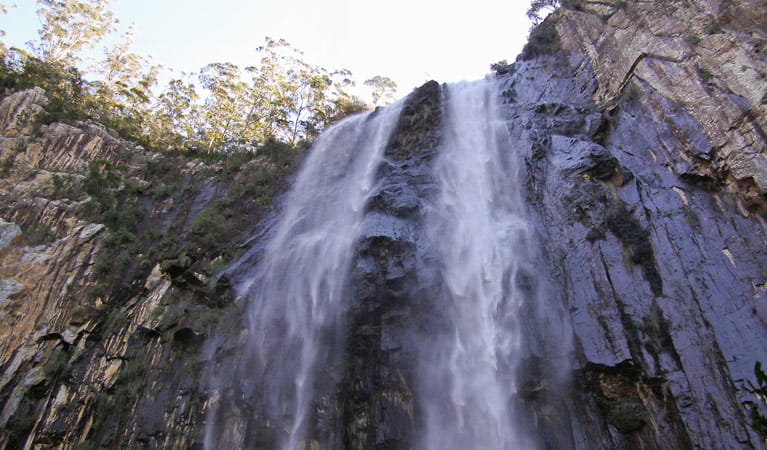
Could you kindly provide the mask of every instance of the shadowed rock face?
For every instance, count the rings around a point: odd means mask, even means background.
[[[588,57],[597,85],[593,96],[595,103],[611,108],[637,92],[636,85],[657,93],[667,104],[663,106],[653,104],[651,98],[642,101],[657,112],[656,119],[668,123],[671,131],[678,136],[677,148],[670,152],[678,173],[693,178],[698,176],[718,181],[734,192],[748,205],[764,207],[764,195],[767,191],[767,157],[764,152],[767,126],[766,73],[767,27],[762,13],[767,7],[765,0],[734,2],[715,0],[636,2],[599,2],[584,0],[573,9],[561,11],[553,16],[563,48]]]
[[[190,221],[212,201],[226,192],[218,181],[206,178],[217,169],[182,158],[171,161],[119,138],[114,132],[92,122],[43,124],[46,99],[38,88],[6,96],[0,107],[0,161],[0,322],[0,449],[30,446],[73,448],[163,446],[190,447],[197,441],[207,399],[203,382],[200,349],[214,319],[225,321],[233,300],[226,279],[212,280],[207,269],[194,265],[196,257],[175,253],[164,255],[162,233],[174,228],[187,237]],[[87,205],[97,194],[117,212],[135,207],[142,217],[127,221],[119,233],[94,219]],[[120,264],[120,255],[149,228],[155,233],[136,258]],[[155,187],[165,183],[187,188],[184,196],[150,195]],[[107,172],[120,181],[108,184]],[[161,160],[170,167],[164,170],[157,162]]]
[[[674,15],[661,19],[645,9],[650,4],[628,2],[624,9],[612,6],[606,23],[595,14],[596,3],[583,2],[581,11],[564,10],[551,17],[560,33],[562,48],[577,51],[517,63],[515,74],[505,76],[509,126],[519,145],[528,148],[528,195],[540,217],[544,245],[576,337],[575,416],[572,429],[573,443],[579,448],[760,447],[760,440],[750,426],[742,402],[750,400],[739,381],[751,378],[754,362],[767,356],[764,307],[767,253],[762,204],[765,191],[740,190],[744,184],[732,179],[734,171],[724,168],[735,155],[704,157],[705,149],[724,148],[715,142],[714,134],[728,133],[727,143],[753,131],[759,134],[758,120],[726,124],[720,121],[722,111],[730,107],[724,100],[704,118],[701,107],[719,95],[735,96],[725,85],[738,89],[724,73],[714,82],[684,71],[690,60],[651,62],[650,56],[621,65],[634,46],[649,54],[662,42],[674,41],[653,28],[668,27],[681,37],[691,29],[674,27]],[[743,152],[754,153],[748,169],[756,181],[760,176],[765,140],[759,137]],[[686,86],[645,76],[651,66],[674,70]],[[703,38],[737,42],[742,36],[726,31],[720,36]],[[745,101],[738,107],[762,114],[761,103]],[[677,97],[703,91],[708,98],[679,102]],[[764,56],[743,50],[757,67],[764,67]],[[594,22],[594,40],[575,36]],[[690,14],[681,5],[674,14]],[[765,89],[764,81],[748,89]],[[703,52],[687,46],[685,52]]]
[[[442,111],[440,86],[435,82],[429,82],[412,93],[403,107],[400,121],[385,152],[385,161],[379,171],[381,182],[379,191],[370,202],[366,224],[352,270],[352,302],[349,313],[349,333],[346,362],[347,366],[341,395],[344,421],[344,446],[351,449],[390,448],[409,448],[413,437],[416,404],[412,377],[416,354],[409,335],[424,317],[419,310],[421,291],[426,290],[417,249],[424,239],[423,228],[424,203],[435,189],[430,168],[437,148]]]
[[[545,317],[534,304],[527,308],[529,362],[521,368],[520,402],[525,403],[543,446],[586,448],[745,448],[761,446],[741,403],[752,400],[740,381],[751,378],[754,361],[767,359],[767,317],[764,312],[767,252],[763,211],[764,106],[759,92],[767,91],[766,80],[744,81],[742,74],[726,71],[732,60],[748,61],[742,65],[764,71],[763,30],[716,29],[684,18],[706,10],[709,22],[732,23],[727,7],[701,1],[685,7],[662,2],[663,19],[652,4],[582,2],[582,11],[564,10],[550,18],[559,35],[561,51],[520,61],[502,76],[507,123],[515,145],[526,155],[528,200],[537,213],[538,229],[552,274],[549,301],[565,309],[575,340],[571,366],[555,361],[555,350],[543,329],[557,321]],[[407,347],[398,331],[414,320],[427,330],[435,318],[413,307],[431,295],[427,290],[415,296],[401,286],[412,286],[412,271],[419,273],[420,289],[429,289],[428,269],[412,252],[418,248],[417,232],[405,242],[379,235],[363,244],[360,256],[375,282],[363,282],[360,298],[379,300],[365,303],[367,312],[391,308],[402,311],[373,334],[352,342],[368,344],[352,346],[360,367],[380,367],[383,361],[407,374]],[[397,223],[417,210],[412,187],[397,187],[398,195],[373,205],[389,215],[380,223]],[[698,48],[687,38],[680,58],[637,57],[621,66],[634,47],[651,56],[691,33],[702,33]],[[352,436],[388,433],[387,417],[404,417],[403,412],[373,416],[370,409]],[[413,389],[392,382],[386,390],[397,392],[397,399],[411,399]],[[571,391],[557,385],[558,371],[571,369]],[[649,71],[661,68],[684,79],[651,77]],[[575,35],[594,19],[599,35]],[[355,390],[360,404],[370,405],[365,387]],[[374,369],[359,386],[376,387]],[[429,192],[420,175],[408,182]],[[396,135],[392,142],[405,142],[418,137]],[[400,432],[404,421],[391,419]]]
[[[524,290],[537,290],[548,306],[528,302],[521,313],[525,327],[524,360],[518,370],[517,403],[537,444],[543,448],[763,448],[741,403],[754,400],[742,387],[757,360],[767,361],[767,254],[765,141],[767,76],[764,1],[695,0],[690,2],[580,2],[549,17],[546,35],[499,78],[504,115],[512,141],[526,164],[524,188],[545,262],[514,280]],[[229,432],[222,441],[235,447],[274,448],[274,431],[250,386],[230,386],[213,394],[211,378],[236,364],[242,343],[244,303],[235,297],[226,278],[213,283],[191,254],[178,254],[143,272],[128,286],[108,283],[94,271],[106,229],[76,213],[87,197],[82,188],[89,160],[126,163],[126,176],[145,189],[148,162],[157,157],[90,123],[40,125],[45,99],[37,89],[4,99],[0,108],[0,315],[0,448],[36,446],[74,448],[84,438],[91,447],[202,448],[208,404],[221,402],[217,423]],[[425,256],[424,208],[437,192],[432,167],[439,148],[444,94],[432,81],[410,94],[378,172],[378,190],[366,207],[366,219],[353,257],[345,344],[334,371],[341,374],[334,393],[315,405],[316,429],[306,448],[411,449],[422,423],[416,390],[417,336],[444,325],[434,308],[438,278]],[[200,166],[183,167],[184,184],[197,184],[197,191],[177,199],[154,203],[144,196],[152,226],[161,227],[195,214],[226,193],[219,175],[202,175]],[[239,264],[256,264],[279,207],[256,228],[229,239],[253,250]],[[564,325],[573,345],[566,347],[558,337]],[[234,266],[228,273],[235,281],[242,272]]]

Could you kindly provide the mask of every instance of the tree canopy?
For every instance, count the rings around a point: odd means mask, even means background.
[[[283,39],[266,38],[257,49],[254,64],[243,68],[229,62],[211,62],[195,73],[177,75],[164,86],[158,86],[163,68],[151,64],[149,60],[131,50],[135,31],[131,27],[115,40],[114,36],[119,22],[109,8],[109,0],[38,0],[39,40],[27,43],[28,51],[16,48],[1,52],[0,87],[4,93],[37,85],[45,88],[59,118],[92,118],[143,144],[159,150],[188,150],[203,152],[254,150],[268,142],[278,141],[294,145],[313,138],[330,124],[349,114],[370,108],[364,101],[348,91],[354,84],[351,72],[343,69],[331,70],[306,62],[302,53]],[[375,105],[393,100],[396,84],[388,77],[376,76],[364,83],[372,88],[372,98]],[[82,71],[86,53],[103,46],[102,58],[87,66],[95,79],[85,80]],[[110,46],[103,45],[108,35],[115,43]],[[0,14],[5,10],[0,2]]]
[[[379,100],[383,103],[390,103],[394,101],[397,88],[396,83],[388,77],[380,76],[376,76],[365,81],[364,84],[372,88],[372,97],[374,105],[376,106],[380,105]]]
[[[82,50],[96,46],[102,38],[114,30],[115,19],[113,13],[108,8],[109,0],[37,0],[40,7],[37,12],[41,22],[41,27],[39,31],[40,40],[31,45],[37,57],[43,60],[62,63],[66,65],[75,65],[79,60],[79,55]]]

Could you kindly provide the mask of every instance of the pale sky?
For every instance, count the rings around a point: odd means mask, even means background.
[[[210,62],[231,62],[243,67],[258,63],[255,48],[263,43],[264,37],[283,38],[304,52],[305,60],[330,70],[348,68],[359,83],[375,75],[388,76],[398,84],[401,96],[431,78],[441,82],[480,79],[490,71],[489,65],[501,59],[514,60],[524,44],[530,24],[525,14],[529,4],[528,0],[472,0],[465,2],[422,0],[314,0],[112,0],[111,8],[120,20],[123,29],[134,22],[136,30],[135,53],[152,56],[152,63],[188,72],[195,72]],[[8,46],[22,47],[27,40],[36,39],[39,23],[34,12],[37,8],[35,0],[7,0],[6,4],[18,4],[0,19],[0,28],[6,32],[4,40]]]

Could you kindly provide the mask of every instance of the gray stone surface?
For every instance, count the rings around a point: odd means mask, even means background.
[[[506,77],[507,118],[512,135],[527,152],[529,198],[540,215],[540,233],[561,294],[560,299],[569,312],[576,342],[574,360],[576,396],[583,395],[588,400],[577,403],[571,419],[573,441],[576,448],[667,448],[667,442],[700,448],[746,448],[762,446],[750,425],[741,402],[753,399],[741,388],[741,381],[752,377],[754,361],[767,359],[767,327],[762,313],[767,260],[764,220],[756,212],[746,210],[737,197],[714,179],[692,173],[684,148],[704,158],[712,146],[702,134],[693,117],[641,82],[637,96],[603,112],[605,122],[597,128],[586,126],[590,92],[588,64],[571,60],[571,70],[555,59],[518,63],[514,74]],[[618,369],[629,360],[638,370],[631,391],[655,390],[654,400],[639,394],[624,396],[630,407],[613,408],[600,390],[582,381],[593,375],[596,367]],[[637,420],[640,409],[648,419]]]

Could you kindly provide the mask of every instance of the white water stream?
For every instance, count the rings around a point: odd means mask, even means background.
[[[339,321],[347,306],[348,273],[354,244],[359,236],[366,203],[375,190],[375,175],[390,135],[399,117],[399,104],[379,111],[350,118],[325,132],[314,145],[287,199],[286,207],[265,250],[263,258],[241,291],[250,297],[250,320],[249,339],[246,351],[250,352],[256,372],[257,395],[263,396],[274,421],[286,427],[287,437],[280,445],[283,449],[295,449],[304,439],[310,425],[317,373],[330,361],[338,358],[343,350],[343,330]]]
[[[440,286],[433,306],[438,325],[419,338],[414,390],[417,413],[414,448],[431,450],[508,449],[534,448],[515,413],[515,374],[521,360],[522,336],[519,311],[526,294],[525,274],[519,273],[532,257],[533,234],[523,204],[519,160],[497,105],[498,90],[492,81],[485,81],[455,84],[447,88],[440,147],[433,171],[437,191],[425,210],[425,227],[429,257],[422,259],[438,277]],[[255,396],[268,412],[269,421],[282,439],[274,445],[286,450],[314,448],[310,441],[322,395],[331,396],[341,376],[327,372],[344,358],[344,317],[348,307],[348,280],[355,244],[361,236],[366,204],[377,191],[376,174],[401,111],[400,104],[348,119],[326,131],[315,144],[297,178],[258,265],[252,269],[240,287],[240,293],[249,298],[249,325],[242,382],[252,385],[242,395]],[[217,448],[215,431],[206,432],[206,448]],[[213,430],[216,408],[210,407],[209,430]]]
[[[478,82],[448,85],[440,151],[433,171],[440,190],[427,214],[427,231],[436,253],[443,286],[437,305],[447,324],[446,329],[427,337],[421,345],[419,380],[425,423],[418,448],[435,450],[464,449],[524,449],[532,446],[516,420],[513,404],[515,392],[515,373],[521,358],[521,333],[518,313],[523,300],[518,273],[531,254],[529,247],[533,233],[525,217],[518,160],[505,123],[501,120],[497,103],[498,91],[492,81],[485,80]]]

